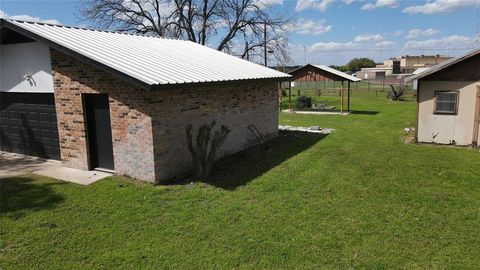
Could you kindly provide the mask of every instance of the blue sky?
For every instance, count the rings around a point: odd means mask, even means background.
[[[307,62],[318,64],[343,64],[353,57],[370,57],[379,62],[387,58],[400,55],[429,54],[440,54],[454,56],[461,54],[468,50],[479,47],[477,34],[480,30],[480,0],[282,0],[257,0],[267,2],[272,11],[292,18],[294,22],[289,28],[289,50],[294,62],[299,65],[305,63],[305,51]],[[66,25],[85,25],[78,16],[78,1],[70,0],[43,1],[15,0],[0,0],[0,15],[4,17],[43,20],[54,20]]]

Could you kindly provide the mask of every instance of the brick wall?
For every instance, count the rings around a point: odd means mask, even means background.
[[[150,109],[149,95],[143,95],[148,92],[135,87],[100,70],[54,50],[51,50],[52,68],[54,83],[56,108],[62,161],[64,165],[85,170],[89,169],[88,149],[85,122],[82,101],[82,93],[104,93],[109,95],[110,114],[112,131],[114,163],[116,173],[129,176],[147,181],[155,181],[151,119],[147,113]]]
[[[52,65],[62,161],[65,165],[82,169],[88,169],[88,150],[81,93],[105,93],[109,95],[115,169],[116,173],[126,175],[146,181],[159,181],[173,178],[191,170],[191,158],[186,145],[185,128],[187,124],[193,124],[195,133],[198,126],[213,119],[217,121],[217,129],[222,123],[232,130],[222,150],[221,155],[237,152],[256,143],[255,138],[248,129],[248,125],[253,124],[268,138],[277,137],[278,127],[277,83],[270,81],[237,82],[220,84],[207,84],[202,86],[186,85],[182,87],[174,86],[151,91],[142,90],[104,72],[56,51],[51,50]]]
[[[156,105],[152,111],[154,138],[155,160],[155,168],[157,180],[169,179],[191,169],[191,159],[186,144],[185,127],[189,124],[193,124],[195,136],[199,125],[215,120],[217,130],[222,124],[228,127],[231,131],[223,146],[220,155],[224,155],[242,150],[256,143],[255,137],[248,129],[249,124],[254,124],[266,138],[272,138],[278,135],[278,91],[276,82],[271,82],[253,81],[255,82],[231,83],[223,85],[196,87],[185,87],[171,91],[165,90],[156,92],[153,101]]]

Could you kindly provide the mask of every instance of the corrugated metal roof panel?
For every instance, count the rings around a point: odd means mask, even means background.
[[[348,74],[329,67],[324,65],[317,65],[307,64],[307,65],[300,67],[289,72],[289,74],[293,74],[297,72],[297,71],[307,67],[314,67],[318,69],[322,70],[329,73],[340,77],[344,79],[353,82],[357,82],[362,80],[354,76],[352,76]]]
[[[417,75],[430,69],[430,67],[422,67],[417,69],[411,74],[413,75]]]
[[[289,78],[290,75],[262,66],[192,42],[188,41],[145,36],[69,27],[58,25],[8,20],[8,22],[25,30],[84,56],[136,79],[148,85],[194,83],[277,78]]]
[[[343,72],[337,70],[324,65],[313,65],[316,67],[330,73],[334,74],[343,78],[350,81],[355,82],[361,81],[361,79]]]

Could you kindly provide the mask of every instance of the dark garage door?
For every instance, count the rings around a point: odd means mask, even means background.
[[[54,99],[54,95],[49,93],[5,93],[0,93],[0,144],[1,150],[5,151],[18,153],[50,159],[60,159],[60,155],[56,113]]]

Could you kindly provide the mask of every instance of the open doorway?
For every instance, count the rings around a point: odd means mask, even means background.
[[[85,115],[87,124],[88,144],[90,156],[90,169],[101,169],[114,170],[113,150],[109,103],[107,94],[84,94],[84,103]]]

